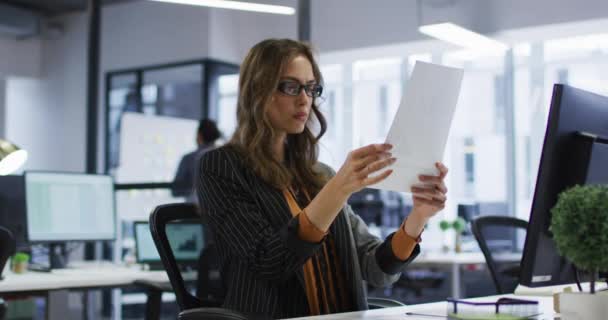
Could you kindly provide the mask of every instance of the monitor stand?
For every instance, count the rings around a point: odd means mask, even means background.
[[[67,264],[67,258],[66,243],[51,243],[49,246],[49,258],[50,262],[49,267],[52,269],[57,269],[66,268]]]

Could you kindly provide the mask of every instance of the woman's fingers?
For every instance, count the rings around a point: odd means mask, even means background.
[[[440,172],[439,177],[443,179],[447,174],[448,173],[448,169],[443,163],[439,162],[438,162],[435,164],[437,168]]]
[[[387,177],[394,171],[389,169],[376,176],[364,178],[362,182],[362,187],[366,187],[377,183],[387,178]]]
[[[392,164],[396,161],[396,158],[392,157],[390,158],[382,159],[369,164],[358,172],[356,173],[358,178],[363,179],[364,179],[369,176],[369,175],[381,170]]]
[[[389,144],[385,143],[386,144],[371,144],[358,149],[353,150],[349,153],[349,157],[353,160],[366,157],[366,156],[380,152],[385,152],[391,149],[393,145]]]
[[[420,203],[435,207],[443,209],[445,206],[445,202],[443,201],[435,200],[431,200],[421,197],[417,196],[413,196],[414,200]]]
[[[439,183],[443,181],[443,178],[439,176],[427,175],[423,175],[422,173],[420,176],[419,174],[419,179],[421,182],[428,183]]]
[[[445,187],[445,183],[442,182],[442,183],[436,186],[438,190],[444,194],[447,194],[448,190],[446,186]]]
[[[353,161],[353,165],[352,165],[355,172],[357,172],[361,170],[373,162],[389,158],[393,155],[389,152],[378,152],[376,153],[370,154],[362,158]]]
[[[424,198],[428,200],[433,200],[444,201],[448,200],[446,194],[440,191],[435,188],[427,186],[422,187],[418,186],[414,186],[411,188],[412,194],[412,196],[417,197]]]
[[[434,189],[429,189],[416,187],[412,187],[411,190],[413,194],[413,196],[424,198],[430,200],[434,200],[445,201],[447,200],[447,196],[443,193]]]

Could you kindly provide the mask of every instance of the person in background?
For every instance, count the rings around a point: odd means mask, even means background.
[[[187,202],[197,203],[197,199],[195,189],[195,178],[197,175],[198,169],[197,165],[200,160],[202,155],[209,150],[215,147],[216,140],[220,138],[221,134],[215,122],[209,119],[202,119],[199,123],[196,138],[198,149],[183,156],[180,162],[172,184],[171,191],[173,196],[178,197],[186,197]]]
[[[412,187],[413,208],[396,232],[383,239],[373,236],[364,222],[346,203],[351,194],[386,179],[392,172],[388,167],[397,161],[390,152],[392,146],[387,144],[373,144],[351,151],[337,173],[327,166],[318,162],[318,143],[326,128],[326,122],[318,106],[323,87],[322,75],[308,44],[288,39],[269,39],[256,44],[249,52],[241,65],[237,109],[237,129],[228,144],[205,153],[201,159],[198,190],[201,211],[213,230],[220,260],[220,272],[225,288],[224,307],[246,313],[275,318],[285,318],[364,310],[368,308],[365,283],[378,287],[388,286],[396,281],[405,267],[419,254],[420,236],[427,221],[445,206],[447,188],[443,182],[448,170],[442,163],[436,163],[437,175],[419,175],[421,186]]]

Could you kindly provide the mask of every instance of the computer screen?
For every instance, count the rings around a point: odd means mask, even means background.
[[[608,144],[600,142],[608,136],[608,97],[602,96],[565,85],[556,84],[554,88],[540,164],[538,174],[521,266],[520,283],[532,287],[564,284],[575,282],[575,271],[570,263],[559,255],[549,229],[551,218],[550,210],[555,206],[559,192],[578,184],[608,184]],[[592,142],[593,152],[588,148],[590,139],[597,142]],[[571,225],[576,229],[576,220]]]
[[[201,251],[204,246],[204,238],[202,225],[199,223],[187,223],[171,223],[166,226],[166,233],[176,261],[181,262],[197,262]],[[160,263],[160,258],[152,237],[148,222],[134,222],[134,232],[136,247],[136,259],[138,263]]]
[[[25,172],[25,184],[27,220],[27,233],[29,242],[55,242],[79,240],[113,240],[116,236],[116,222],[113,178],[106,175],[48,172]]]
[[[8,175],[6,176],[0,176],[0,225],[11,231],[15,239],[17,248],[20,249],[26,246],[26,220],[25,197],[25,192],[24,179],[23,175]]]

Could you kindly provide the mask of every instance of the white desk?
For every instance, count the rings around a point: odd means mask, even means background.
[[[130,268],[107,264],[100,265],[92,265],[84,267],[54,270],[50,272],[28,272],[21,274],[7,273],[4,279],[0,281],[0,296],[19,294],[44,294],[50,301],[53,293],[59,292],[65,290],[84,290],[102,288],[116,288],[136,285],[136,282],[146,281],[152,283],[161,284],[169,284],[168,276],[165,271],[144,271],[138,268]],[[47,318],[52,319],[56,313],[61,315],[61,312],[52,312],[47,308]]]
[[[423,252],[412,262],[412,265],[428,265],[449,267],[451,272],[451,297],[458,299],[462,297],[461,290],[461,266],[471,264],[485,264],[485,258],[481,252],[469,252],[465,253],[445,252]]]
[[[485,264],[486,262],[485,258],[482,252],[463,252],[459,253],[451,252],[444,252],[422,251],[419,255],[412,263],[412,265],[421,265],[444,266],[450,267],[451,273],[451,297],[458,299],[462,297],[461,290],[461,265],[480,264]],[[500,255],[499,257],[501,261],[519,261],[521,258],[521,254],[512,254]]]
[[[149,281],[163,283],[169,283],[168,277],[165,271],[145,271],[132,268],[120,267],[103,266],[96,268],[84,268],[64,269],[54,270],[50,272],[27,272],[22,274],[6,273],[4,280],[0,281],[0,293],[12,293],[55,290],[64,289],[93,288],[106,287],[116,287],[132,285],[136,281]]]
[[[388,320],[420,320],[441,319],[440,317],[447,319],[447,302],[437,302],[435,303],[413,305],[402,307],[388,308],[365,311],[345,313],[330,315],[300,318],[295,319],[327,320],[379,319]],[[551,297],[525,297],[510,295],[496,296],[468,299],[474,301],[495,301],[500,297],[508,297],[531,300],[535,300],[539,301],[539,312],[542,312],[542,315],[535,317],[536,320],[545,320],[554,319],[555,314],[553,310],[553,301]],[[406,312],[411,312],[416,314],[406,316]],[[429,315],[435,315],[439,317],[427,316]]]

